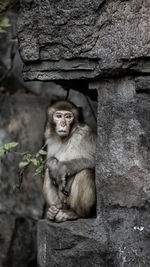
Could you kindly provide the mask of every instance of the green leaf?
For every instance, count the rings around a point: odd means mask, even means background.
[[[9,23],[9,19],[7,17],[3,17],[0,21],[0,26],[3,27],[9,27],[12,25]]]
[[[7,31],[3,29],[0,27],[0,33],[6,33]]]
[[[20,188],[19,184],[16,184],[12,186],[12,189],[15,190]]]
[[[47,155],[47,152],[44,150],[42,148],[39,152],[40,155]]]
[[[35,174],[36,175],[41,174],[44,168],[44,165],[40,165],[37,169],[36,167]]]
[[[0,147],[0,156],[3,156],[5,151],[3,147]]]
[[[16,38],[9,40],[13,43],[18,43],[18,39]]]
[[[32,156],[31,154],[27,153],[23,156],[23,160],[27,160],[29,162],[31,160]]]
[[[37,159],[33,158],[32,157],[31,162],[36,166],[38,166],[39,165],[39,161]]]
[[[42,165],[45,161],[41,156],[39,159],[39,160]]]
[[[19,143],[17,142],[10,142],[12,143],[5,144],[4,147],[5,150],[8,150],[15,147],[19,145]]]
[[[29,162],[23,161],[19,163],[19,168],[23,168],[29,165]]]

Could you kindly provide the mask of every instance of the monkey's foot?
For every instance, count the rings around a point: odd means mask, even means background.
[[[59,213],[60,209],[58,208],[54,205],[53,205],[48,209],[47,214],[47,219],[52,220],[54,221],[57,214]]]
[[[58,222],[63,222],[69,220],[75,220],[79,218],[77,214],[73,211],[70,210],[60,209],[56,215],[55,217],[55,221]]]

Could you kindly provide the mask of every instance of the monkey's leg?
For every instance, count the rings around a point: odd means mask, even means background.
[[[58,194],[56,186],[54,185],[53,184],[49,176],[49,172],[47,168],[46,170],[44,179],[43,190],[44,198],[45,198],[47,205],[48,203],[49,208],[47,212],[47,218],[51,220],[54,220],[56,215],[61,207],[62,207],[62,204]]]
[[[65,209],[60,209],[56,215],[55,220],[57,222],[63,222],[69,220],[74,220],[78,218],[79,217],[74,211]]]
[[[61,203],[57,190],[57,187],[53,184],[49,176],[49,172],[47,167],[45,174],[43,187],[43,191],[46,202],[49,206],[58,204],[62,204]]]
[[[78,215],[73,211],[69,209],[68,204],[68,198],[65,194],[60,191],[58,191],[59,199],[61,200],[61,204],[59,205],[51,206],[48,211],[47,216],[50,220],[55,220],[57,222],[63,222],[67,220],[74,220],[78,218]],[[65,188],[69,193],[71,186],[71,185],[73,181],[74,177],[70,178]]]
[[[95,179],[93,171],[89,169],[86,169],[75,175],[70,190],[70,196],[66,198],[66,203],[70,206],[69,210],[64,209],[60,209],[57,214],[55,218],[56,223],[57,222],[62,222],[68,220],[74,220],[80,217],[86,217],[90,216],[91,211],[94,206],[96,202],[96,194],[95,183]]]
[[[69,200],[70,208],[75,211],[76,214],[80,217],[89,217],[92,209],[94,206],[96,202],[96,197],[95,178],[94,173],[93,171],[89,169],[84,169],[86,170],[83,170],[77,174],[76,175],[72,184],[70,194]]]

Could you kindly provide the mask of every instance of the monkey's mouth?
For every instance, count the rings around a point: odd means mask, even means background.
[[[60,137],[64,137],[68,136],[68,131],[66,130],[60,130],[59,129],[58,134]]]

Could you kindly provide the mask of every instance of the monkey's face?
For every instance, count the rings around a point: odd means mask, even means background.
[[[56,126],[55,125],[55,130],[57,134],[61,137],[65,137],[69,135],[71,128],[72,122],[73,124],[74,117],[73,113],[69,111],[61,110],[63,111],[56,111],[53,115],[53,120]]]

